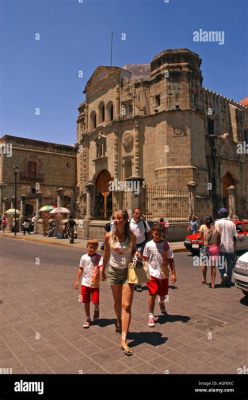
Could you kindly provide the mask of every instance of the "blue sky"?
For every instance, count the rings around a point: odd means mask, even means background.
[[[247,78],[248,64],[247,34],[248,4],[247,0],[169,0],[168,4],[166,0],[0,0],[0,136],[7,134],[65,144],[72,144],[76,142],[76,121],[78,113],[77,108],[84,100],[83,88],[98,65],[110,65],[110,44],[111,32],[114,31],[113,48],[113,66],[122,66],[126,64],[149,63],[155,55],[166,49],[175,48],[187,48],[199,54],[202,59],[203,86],[238,101],[248,95],[248,82]],[[213,42],[193,42],[193,31],[206,30],[224,32],[225,40],[223,45]],[[122,40],[122,33],[126,33],[126,40]],[[83,78],[79,77],[79,71],[83,71]]]

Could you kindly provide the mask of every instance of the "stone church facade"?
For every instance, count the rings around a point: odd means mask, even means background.
[[[140,206],[147,217],[153,219],[162,216],[178,221],[185,221],[191,213],[201,216],[212,214],[221,206],[229,206],[231,215],[248,216],[248,181],[247,166],[248,155],[244,148],[248,140],[248,107],[203,88],[202,84],[201,59],[196,53],[186,49],[165,50],[154,57],[150,64],[134,65],[127,65],[122,68],[116,67],[98,67],[88,81],[84,91],[87,100],[79,106],[79,116],[77,122],[77,180],[78,192],[77,207],[80,211],[80,217],[84,218],[85,234],[92,222],[108,219],[114,209],[126,208],[131,210],[135,206]],[[170,215],[169,204],[180,204],[183,210],[179,217]],[[163,203],[165,192],[156,193],[152,190],[156,187],[173,191],[165,193],[169,203]],[[153,203],[153,207],[150,211],[146,208]],[[129,188],[139,188],[136,193]]]

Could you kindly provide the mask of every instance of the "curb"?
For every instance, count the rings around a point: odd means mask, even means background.
[[[1,235],[0,237],[3,237],[13,239],[24,240],[28,242],[29,241],[33,242],[34,243],[49,244],[47,245],[63,246],[68,247],[76,249],[86,249],[86,246],[83,245],[83,243],[81,243],[82,247],[76,246],[78,247],[74,247],[73,244],[67,243],[52,242],[46,241],[40,239],[36,239],[28,238],[17,236]],[[173,249],[173,253],[177,253],[188,252],[190,251],[185,248],[179,248],[177,249]],[[102,254],[103,254],[103,251],[99,249],[98,252]],[[80,244],[78,243],[74,243],[78,245]]]
[[[15,236],[11,237],[13,236],[2,235],[2,237],[13,239],[24,240],[28,242],[29,241],[35,243],[39,243],[43,244],[63,246],[73,248],[73,245],[74,244],[64,243],[48,242],[43,240],[35,239],[36,240],[28,239],[24,238]],[[74,247],[74,249],[76,248],[80,249],[80,247],[76,247]],[[85,248],[83,247],[81,247],[81,248]]]
[[[190,251],[185,248],[181,248],[173,250],[173,254],[174,253],[189,252]]]

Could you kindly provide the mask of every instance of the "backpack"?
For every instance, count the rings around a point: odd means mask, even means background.
[[[145,241],[148,241],[149,239],[149,235],[147,231],[146,230],[146,225],[145,220],[142,219],[143,225],[144,225],[145,233]]]

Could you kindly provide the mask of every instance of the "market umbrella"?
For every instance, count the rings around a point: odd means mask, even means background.
[[[62,213],[60,214],[65,213],[70,213],[70,210],[64,207],[58,207],[56,208],[49,212],[51,213],[48,214],[53,214]]]
[[[39,212],[48,212],[56,208],[56,206],[50,205],[45,205],[39,209]]]
[[[15,212],[15,211],[17,212],[15,213],[20,215],[20,211],[17,209],[15,210],[15,209],[12,208],[5,211],[6,214],[11,214],[9,215],[13,214],[14,216]]]

